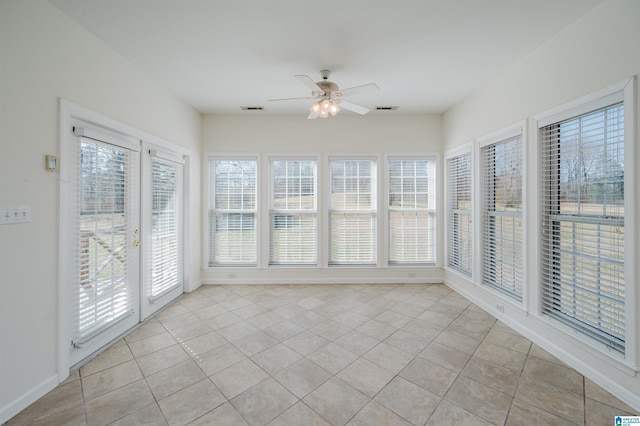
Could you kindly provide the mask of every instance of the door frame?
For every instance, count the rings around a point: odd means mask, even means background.
[[[189,202],[189,154],[188,150],[172,142],[165,140],[65,99],[59,98],[59,197],[58,284],[57,292],[58,304],[57,329],[58,352],[57,369],[58,383],[62,382],[68,378],[72,367],[69,346],[71,341],[72,305],[71,289],[67,284],[72,273],[68,268],[70,251],[72,247],[70,223],[67,219],[70,211],[69,203],[72,197],[71,170],[66,166],[74,161],[76,137],[71,130],[74,121],[78,121],[113,132],[140,145],[141,149],[151,146],[183,157],[185,162],[184,169],[183,224],[184,233],[183,244],[183,291],[188,289],[189,277],[187,261],[189,254]],[[130,330],[127,330],[86,358],[86,362],[118,340]],[[145,183],[140,173],[139,187],[141,192],[145,190]],[[148,229],[141,228],[141,239],[147,238]],[[140,323],[140,298],[138,298],[138,323]],[[141,275],[145,260],[140,256]],[[139,280],[140,296],[142,293],[142,279]],[[140,215],[140,221],[144,220]]]

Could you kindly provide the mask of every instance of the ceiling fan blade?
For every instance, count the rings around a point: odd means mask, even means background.
[[[318,115],[316,113],[312,112],[311,111],[307,118],[308,119],[317,119],[318,117]]]
[[[297,97],[295,98],[288,98],[270,99],[266,101],[280,101],[297,100],[313,100],[317,98],[311,97]]]
[[[295,75],[296,78],[302,83],[313,91],[319,91],[320,93],[324,93],[323,89],[318,86],[309,76],[305,75]]]
[[[376,83],[372,83],[367,84],[339,90],[341,91],[343,97],[346,96],[351,96],[353,95],[367,92],[380,90]]]
[[[339,104],[340,107],[357,113],[362,115],[367,114],[370,110],[370,109],[353,103],[342,100],[341,100]]]

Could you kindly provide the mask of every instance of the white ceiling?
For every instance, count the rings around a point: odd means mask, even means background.
[[[330,79],[343,88],[376,82],[381,91],[348,97],[349,101],[369,107],[393,105],[401,107],[396,113],[442,113],[594,7],[602,0],[192,0],[49,0],[56,6],[145,72],[203,113],[286,114],[295,113],[306,114],[311,101],[266,102],[268,99],[308,96],[311,92],[293,76],[304,73],[318,82],[320,70],[327,68],[334,71]],[[265,112],[242,112],[239,106],[265,106]]]

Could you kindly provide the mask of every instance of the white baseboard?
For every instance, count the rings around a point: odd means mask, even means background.
[[[3,424],[12,418],[53,389],[59,384],[57,375],[53,375],[48,379],[41,383],[37,386],[0,409],[0,424]]]

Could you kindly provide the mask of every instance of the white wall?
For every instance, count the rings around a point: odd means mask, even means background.
[[[47,2],[39,0],[1,0],[0,5],[0,205],[30,205],[32,218],[30,223],[0,226],[0,424],[57,383],[58,336],[57,331],[58,264],[59,172],[45,172],[44,159],[45,154],[58,154],[58,98],[64,98],[141,130],[184,146],[189,151],[192,160],[190,193],[200,193],[200,114],[153,81]],[[191,197],[191,239],[189,273],[194,286],[200,280],[200,206],[198,197]]]
[[[640,2],[633,0],[612,0],[603,3],[511,67],[488,84],[443,115],[444,150],[448,150],[522,120],[529,119],[527,159],[526,164],[530,171],[535,169],[537,152],[532,116],[591,93],[640,73],[640,24]],[[496,297],[454,274],[445,272],[445,279],[447,283],[489,310],[544,347],[636,408],[640,409],[640,378],[637,373],[621,367],[580,342],[578,338],[560,333],[540,318],[536,311],[526,312],[506,304],[504,316],[496,310]],[[529,214],[527,240],[529,276],[534,276],[537,269],[537,237],[533,225],[538,215]],[[526,189],[528,206],[536,206],[537,188],[534,179],[530,179]],[[536,282],[529,282],[530,299],[538,298]],[[638,279],[634,281],[627,280],[628,291],[637,293]],[[640,150],[636,150],[635,169],[640,165]],[[636,265],[639,259],[637,246],[632,255]],[[637,354],[637,346],[640,336],[636,336],[633,352]],[[636,174],[636,188],[640,187],[640,182]],[[638,331],[636,323],[628,326]],[[640,308],[640,300],[636,300],[636,309]],[[636,124],[640,117],[636,109]],[[636,229],[635,242],[640,237]],[[536,176],[531,171],[527,177]],[[637,365],[640,360],[630,360]]]
[[[306,109],[302,107],[299,115],[285,116],[260,115],[259,111],[243,115],[208,115],[203,117],[203,154],[244,153],[260,154],[264,160],[268,154],[310,153],[321,155],[344,153],[354,154],[415,153],[441,153],[441,115],[403,115],[375,113],[365,116],[345,113],[326,119],[306,120]],[[338,268],[298,268],[276,267],[254,268],[206,268],[207,238],[203,239],[203,283],[301,283],[390,282],[442,282],[441,268]],[[202,189],[203,215],[203,235],[207,235],[208,225],[207,203],[208,195],[207,173],[203,173]],[[322,230],[322,217],[318,215],[321,238],[327,233]]]

